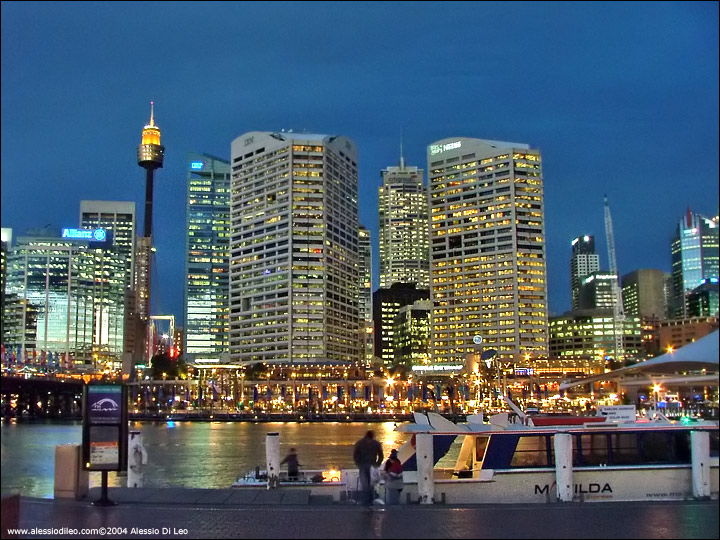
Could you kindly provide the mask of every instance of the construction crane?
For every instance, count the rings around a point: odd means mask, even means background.
[[[613,309],[613,324],[615,343],[615,361],[620,362],[624,357],[623,337],[625,317],[623,307],[617,267],[612,221],[607,196],[604,194],[605,227],[610,271],[614,276],[612,283]]]

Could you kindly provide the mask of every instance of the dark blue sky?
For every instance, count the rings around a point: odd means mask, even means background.
[[[231,140],[248,131],[295,130],[349,136],[359,147],[361,221],[372,229],[377,250],[377,192],[381,169],[398,163],[401,130],[407,164],[426,168],[426,145],[442,138],[460,136],[530,143],[543,154],[550,311],[559,314],[569,308],[569,256],[572,237],[594,234],[603,267],[607,267],[602,194],[608,194],[613,216],[618,267],[622,274],[638,268],[670,269],[670,242],[677,222],[687,208],[712,217],[718,213],[718,6],[717,2],[559,3],[530,2],[270,3],[176,3],[2,2],[1,7],[2,224],[19,235],[32,226],[77,227],[80,199],[134,200],[142,226],[145,176],[136,163],[136,150],[152,99],[166,152],[165,167],[156,174],[154,233],[158,259],[153,312],[182,314],[187,153],[202,152],[229,158]]]

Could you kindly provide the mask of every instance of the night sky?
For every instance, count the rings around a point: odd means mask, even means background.
[[[146,174],[137,164],[136,150],[153,101],[166,152],[164,168],[155,173],[154,239],[158,249],[153,294],[153,314],[174,314],[182,321],[187,153],[197,151],[229,159],[231,141],[246,132],[290,130],[349,136],[359,150],[361,222],[372,230],[377,288],[377,192],[381,169],[398,164],[402,132],[406,163],[427,169],[426,146],[445,137],[472,137],[527,143],[541,150],[543,159],[550,312],[557,315],[568,309],[570,240],[582,234],[595,235],[602,268],[608,268],[602,195],[607,193],[612,213],[620,274],[640,268],[670,269],[670,244],[677,222],[688,209],[710,217],[718,213],[718,2],[575,2],[227,3],[179,3],[1,2],[2,227],[11,227],[16,238],[32,227],[77,227],[80,200],[134,200],[141,232]]]

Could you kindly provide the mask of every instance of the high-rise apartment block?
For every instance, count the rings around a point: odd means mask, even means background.
[[[584,236],[575,238],[572,242],[572,253],[570,265],[571,293],[571,309],[575,310],[580,308],[580,302],[579,298],[581,286],[584,278],[600,270],[599,256],[595,251],[594,236],[586,235]]]
[[[466,354],[474,352],[473,338],[481,335],[484,347],[496,349],[500,358],[517,358],[525,355],[542,356],[548,352],[546,263],[544,229],[544,203],[541,153],[526,144],[466,138],[449,138],[430,144],[427,152],[430,196],[431,299],[433,303],[432,330],[432,361],[462,367]]]
[[[226,357],[229,345],[229,268],[230,234],[230,162],[207,154],[190,153],[188,157],[187,175],[186,230],[184,307],[184,342],[181,348],[196,362],[217,362]]]
[[[415,283],[419,289],[429,288],[428,213],[427,189],[423,182],[423,170],[413,166],[406,166],[402,155],[399,167],[389,167],[381,172],[383,184],[379,189],[379,248],[380,288],[388,288],[395,283]]]
[[[719,278],[719,227],[718,218],[710,219],[693,213],[688,209],[687,214],[679,221],[671,247],[672,261],[673,295],[671,309],[673,317],[688,317],[687,297],[690,292],[701,284],[704,279]]]
[[[249,132],[232,141],[230,293],[230,353],[232,361],[294,362],[341,361],[359,362],[363,356],[358,338],[360,323],[358,304],[359,267],[358,254],[358,159],[355,143],[346,137],[299,133]]]

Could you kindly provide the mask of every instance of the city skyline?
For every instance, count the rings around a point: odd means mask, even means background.
[[[158,249],[152,314],[171,313],[183,320],[184,232],[187,154],[204,152],[229,160],[231,141],[245,132],[293,130],[347,136],[358,145],[360,220],[373,237],[374,288],[378,288],[378,191],[381,170],[399,164],[401,136],[406,165],[427,171],[426,149],[433,141],[456,137],[524,141],[543,153],[549,312],[558,315],[570,308],[569,268],[572,238],[595,235],[601,270],[608,268],[603,222],[602,195],[607,194],[613,213],[619,276],[640,268],[671,269],[670,243],[677,222],[689,208],[709,218],[718,212],[718,96],[717,3],[486,4],[450,3],[409,6],[400,3],[335,5],[296,4],[91,4],[2,3],[2,226],[12,228],[15,239],[34,226],[75,227],[81,200],[130,201],[143,208],[143,173],[137,166],[135,153],[151,100],[166,149],[165,168],[156,171],[154,241]],[[543,19],[534,34],[505,34],[503,29]],[[391,32],[399,20],[417,38],[406,40]],[[310,30],[298,30],[291,22],[311,13]],[[152,63],[136,60],[155,47],[159,53]],[[298,43],[307,44],[306,54],[292,55]],[[478,21],[486,21],[481,39],[476,32]],[[146,20],[156,20],[152,34],[147,33]],[[682,162],[681,172],[667,163]],[[209,23],[213,34],[201,34]],[[313,33],[315,23],[325,34]]]

